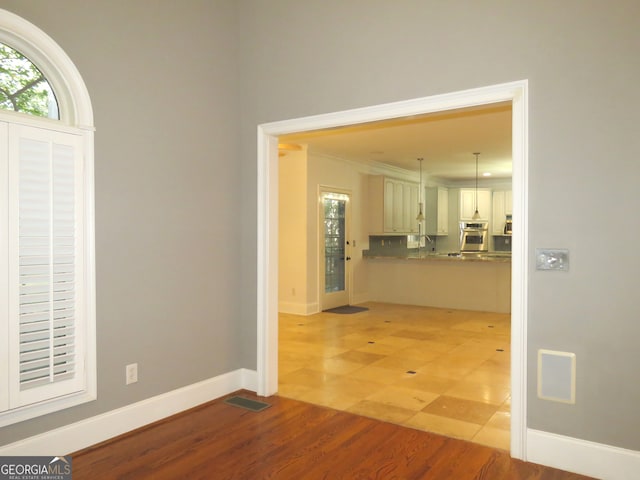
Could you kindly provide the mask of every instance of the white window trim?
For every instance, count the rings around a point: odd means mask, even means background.
[[[32,117],[26,114],[4,111],[0,112],[0,120],[8,122],[82,134],[84,155],[84,169],[83,176],[85,196],[84,201],[85,216],[84,221],[85,255],[83,261],[85,268],[84,326],[85,330],[85,362],[86,388],[81,392],[37,404],[0,413],[0,427],[74,406],[97,399],[96,346],[95,269],[94,143],[93,113],[88,91],[78,71],[72,61],[57,43],[41,30],[29,22],[10,12],[0,9],[0,41],[17,50],[28,58],[40,69],[51,85],[56,95],[60,113],[60,120]],[[0,291],[7,291],[6,278],[1,278]],[[7,346],[0,339],[0,348],[7,352]],[[0,193],[4,195],[6,186],[0,185]],[[2,271],[7,271],[6,265],[0,260]],[[0,240],[0,251],[4,246],[5,240]]]

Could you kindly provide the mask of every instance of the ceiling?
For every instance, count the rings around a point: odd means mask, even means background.
[[[418,172],[420,167],[419,158],[423,158],[422,166],[424,174],[429,177],[451,182],[471,180],[475,178],[476,169],[474,152],[480,152],[478,170],[480,175],[490,171],[492,179],[510,179],[512,172],[512,108],[510,102],[462,109],[329,129],[283,135],[279,139],[282,151],[299,148],[304,145],[309,152],[317,153],[369,164],[382,164],[406,170]]]

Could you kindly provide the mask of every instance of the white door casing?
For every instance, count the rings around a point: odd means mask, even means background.
[[[278,323],[278,275],[277,268],[278,222],[277,218],[278,204],[277,176],[278,168],[277,137],[281,135],[385,120],[509,101],[512,105],[513,216],[517,224],[512,237],[512,275],[511,294],[512,308],[511,331],[511,438],[510,452],[512,457],[526,460],[526,383],[527,333],[528,221],[527,205],[528,199],[528,80],[507,83],[422,98],[258,125],[258,185],[257,206],[258,212],[257,277],[257,394],[266,396],[276,394],[278,387],[277,363],[278,347],[277,339]]]

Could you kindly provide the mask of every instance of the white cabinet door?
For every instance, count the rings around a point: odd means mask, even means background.
[[[460,220],[471,220],[473,215],[475,211],[475,190],[461,189],[460,192]]]
[[[384,232],[393,232],[394,204],[394,191],[395,183],[388,179],[384,179],[383,202],[383,228]]]
[[[437,219],[437,233],[440,235],[448,235],[448,221],[449,211],[448,206],[449,200],[448,193],[448,189],[444,188],[438,188],[438,192]]]
[[[429,187],[425,189],[425,232],[429,235],[448,235],[448,189],[441,187]]]
[[[512,193],[511,189],[506,191],[497,191],[493,192],[493,203],[492,226],[492,235],[500,235],[504,234],[504,229],[506,217],[508,215],[512,215]]]
[[[460,220],[471,220],[476,210],[476,189],[460,189]],[[491,199],[491,190],[479,189],[477,192],[477,204],[480,220],[489,221],[490,217],[492,200]]]
[[[408,233],[418,233],[418,223],[417,218],[419,210],[418,201],[419,203],[419,187],[417,184],[405,183],[404,188],[405,209],[404,214],[404,224],[405,228]]]
[[[381,176],[371,175],[369,179],[369,233],[374,234],[388,233],[397,234],[417,233],[418,229],[416,218],[418,214],[418,192],[419,188],[417,183],[404,181]]]
[[[492,230],[493,235],[499,235],[503,234],[504,230],[505,218],[505,191],[493,191],[493,207]]]
[[[391,231],[395,233],[404,231],[404,186],[402,182],[394,181],[393,191],[392,226]]]

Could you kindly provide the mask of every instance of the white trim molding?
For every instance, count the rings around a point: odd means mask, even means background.
[[[257,217],[257,369],[259,394],[267,396],[277,393],[278,387],[277,357],[278,353],[277,331],[278,277],[277,271],[278,257],[278,164],[277,141],[280,135],[353,125],[503,102],[511,102],[513,109],[513,200],[514,218],[519,220],[512,239],[512,308],[511,389],[512,393],[511,412],[511,456],[524,460],[526,451],[526,418],[527,298],[528,263],[527,258],[528,218],[527,200],[528,192],[528,80],[513,82],[422,98],[259,125],[257,129],[258,150],[257,167],[258,176]]]
[[[4,9],[0,9],[0,41],[17,50],[35,64],[42,72],[52,87],[59,107],[60,121],[7,110],[0,111],[0,119],[10,124],[34,127],[44,131],[54,130],[81,136],[83,145],[82,183],[84,192],[82,225],[84,238],[83,305],[82,311],[83,325],[84,357],[77,360],[83,362],[86,385],[78,394],[61,397],[54,401],[15,409],[3,415],[0,425],[7,425],[90,401],[96,398],[97,384],[96,348],[95,224],[94,185],[94,135],[93,112],[88,90],[79,72],[72,61],[60,46],[44,32],[26,20]]]
[[[289,314],[305,316],[311,315],[319,312],[319,305],[317,302],[305,303],[283,302],[279,302],[278,309],[280,313],[284,313]]]
[[[550,433],[531,429],[527,430],[527,461],[546,465],[556,468],[597,478],[609,480],[638,480],[640,469],[640,452],[606,445]]]
[[[79,72],[72,61],[60,46],[49,36],[43,31],[23,18],[4,9],[0,9],[0,41],[18,50],[39,68],[53,88],[58,104],[62,123],[86,130],[93,130],[93,112],[87,88]]]
[[[40,456],[69,454],[115,437],[136,429],[242,389],[256,391],[257,375],[255,371],[239,369],[192,385],[181,388],[105,413],[0,447],[0,456]]]

